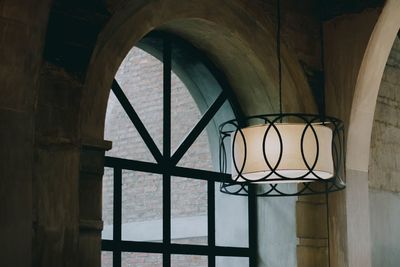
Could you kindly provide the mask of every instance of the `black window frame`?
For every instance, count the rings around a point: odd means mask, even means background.
[[[222,88],[222,92],[204,113],[199,121],[171,156],[171,75],[172,69],[171,44],[177,42],[184,42],[195,50],[195,48],[179,37],[169,33],[161,32],[152,32],[148,36],[161,40],[162,48],[159,58],[163,63],[163,149],[161,153],[143,123],[125,95],[118,82],[114,79],[111,88],[120,103],[156,161],[156,163],[106,156],[104,162],[105,167],[113,169],[113,240],[102,240],[102,251],[113,252],[113,267],[121,267],[121,252],[157,253],[163,255],[163,267],[171,267],[171,254],[199,255],[208,257],[208,267],[216,266],[216,257],[245,257],[249,259],[249,267],[257,267],[257,213],[255,187],[249,185],[248,208],[248,233],[249,243],[248,247],[217,246],[215,242],[215,184],[230,180],[230,175],[218,172],[176,166],[179,161],[225,102],[229,101],[235,116],[239,118],[243,117],[242,113],[224,76],[207,58],[202,52],[196,49],[201,56],[202,62],[212,74]],[[161,174],[163,186],[163,243],[136,241],[126,241],[121,239],[122,215],[122,170],[127,170]],[[171,243],[171,176],[207,180],[208,245],[181,244]]]

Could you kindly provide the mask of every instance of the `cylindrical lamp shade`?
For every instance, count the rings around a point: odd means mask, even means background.
[[[332,153],[332,129],[321,123],[314,124],[296,123],[276,123],[253,126],[241,129],[231,133],[232,155],[232,170],[231,168],[232,179],[237,182],[248,182],[271,183],[305,182],[320,179],[331,179],[334,175],[334,167]]]

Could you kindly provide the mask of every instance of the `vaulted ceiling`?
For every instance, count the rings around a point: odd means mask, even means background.
[[[110,17],[114,13],[117,6],[127,0],[89,0],[85,1],[73,0],[54,0],[50,14],[45,49],[45,60],[50,63],[65,69],[68,72],[83,80],[90,59],[99,33]],[[375,8],[383,5],[384,0],[325,0],[326,19],[328,19],[345,14],[359,12],[367,8]]]

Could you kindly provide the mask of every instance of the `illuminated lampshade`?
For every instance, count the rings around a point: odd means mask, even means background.
[[[334,167],[332,155],[332,129],[320,123],[316,124],[294,123],[276,123],[272,125],[267,124],[248,127],[237,130],[231,133],[232,155],[232,170],[231,168],[232,179],[237,182],[281,183],[294,182],[308,182],[318,179],[331,179],[334,175]]]

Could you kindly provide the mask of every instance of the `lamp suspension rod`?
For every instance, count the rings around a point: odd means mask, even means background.
[[[282,103],[282,71],[281,52],[281,1],[277,0],[277,27],[276,38],[277,42],[276,47],[277,51],[278,69],[278,75],[279,101],[279,112],[281,116],[283,112]]]
[[[323,22],[324,24],[325,10],[325,1],[321,0],[320,9],[320,36],[321,66],[322,72],[321,70],[322,86],[322,102],[321,115],[321,119],[324,124],[325,121],[326,112],[325,93],[325,71],[324,48],[324,27]],[[327,236],[327,247],[328,267],[332,266],[331,265],[330,241],[330,227],[329,204],[329,197],[327,187],[328,186],[326,183],[326,194],[325,192],[326,200],[326,214]]]
[[[325,121],[326,111],[326,103],[325,96],[326,98],[325,91],[325,69],[324,48],[324,26],[323,26],[325,14],[325,1],[321,0],[320,9],[320,50],[321,54],[320,56],[321,60],[320,65],[321,63],[321,72],[322,86],[321,91],[322,89],[321,100],[322,104],[321,111],[321,117],[322,121]]]

